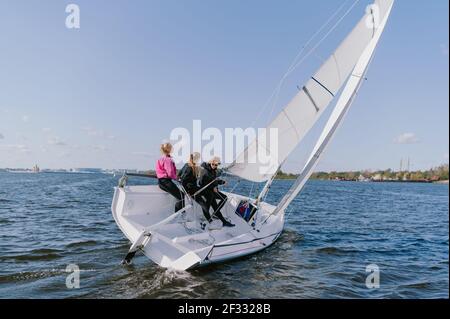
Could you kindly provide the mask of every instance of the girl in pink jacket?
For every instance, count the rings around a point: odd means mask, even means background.
[[[169,143],[165,143],[161,145],[161,152],[163,155],[156,163],[156,169],[155,169],[158,180],[158,185],[163,191],[167,192],[176,198],[175,211],[176,212],[180,210],[184,207],[184,195],[173,181],[177,179],[177,172],[174,161],[171,156],[172,149],[172,145]]]

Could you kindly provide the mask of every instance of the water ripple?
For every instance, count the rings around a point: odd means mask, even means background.
[[[141,255],[136,256],[134,265],[125,268],[120,263],[130,245],[115,224],[110,212],[110,203],[118,178],[99,174],[16,174],[0,173],[0,182],[3,187],[0,194],[0,297],[25,298],[448,298],[448,249],[449,239],[448,216],[448,185],[423,184],[308,182],[303,193],[292,203],[292,211],[286,219],[286,229],[275,244],[260,253],[223,264],[214,265],[188,272],[174,272],[157,267]],[[79,265],[81,272],[81,289],[69,290],[65,288],[66,268],[70,264]],[[377,264],[380,270],[380,289],[367,289],[365,285],[367,275],[366,266],[370,264]],[[269,202],[276,203],[290,186],[292,181],[276,181],[268,198]],[[244,194],[252,189],[251,184],[242,182],[236,190]],[[149,181],[137,181],[143,185]]]

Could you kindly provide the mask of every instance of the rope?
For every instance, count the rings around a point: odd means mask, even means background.
[[[240,182],[242,180],[239,178],[236,183],[230,191],[230,193],[233,193],[235,189],[236,189]]]
[[[200,194],[201,193],[216,181],[217,181],[218,178],[215,178],[215,179],[202,188],[196,192],[195,193],[193,196],[194,197]]]
[[[224,207],[226,203],[225,201],[225,204],[221,206],[219,205],[218,209],[215,210],[211,215],[211,217],[215,216],[216,212],[217,212],[223,208],[224,208]],[[214,193],[216,194],[223,200],[225,199],[219,194],[221,193]],[[213,198],[213,201],[217,200],[215,199],[217,198]]]
[[[289,208],[287,215],[286,213],[285,221],[288,220],[288,219],[290,215],[293,211],[294,209],[293,208],[295,207],[291,206],[290,209]]]
[[[316,51],[316,50],[329,36],[340,24],[360,1],[361,0],[355,0],[351,6],[344,14],[331,28],[319,41],[316,45],[314,45],[300,60],[300,58],[308,47],[314,40],[333,20],[343,9],[350,0],[346,0],[328,19],[308,40],[302,47],[298,54],[296,56],[286,72],[282,77],[275,89],[270,96],[266,102],[263,107],[258,113],[251,126],[253,127],[259,119],[270,103],[273,99],[272,107],[268,117],[268,121],[271,119],[278,101],[282,86],[283,86],[286,79],[312,54]],[[252,190],[253,188],[255,182],[252,182]]]
[[[256,182],[252,182],[251,185],[251,189],[248,197],[251,198],[252,196],[253,190],[255,183]]]
[[[367,80],[366,76],[371,66],[377,50],[378,48],[379,47],[375,47],[375,48],[363,74],[361,75],[364,80]],[[362,85],[362,82],[360,82],[354,93],[354,96],[350,99],[354,99],[359,93],[359,91]],[[286,216],[286,220],[292,212],[293,210],[293,206],[291,206],[290,211]]]
[[[350,0],[346,0],[329,18],[308,40],[302,47],[299,52],[296,56],[286,72],[282,77],[274,90],[265,103],[262,109],[261,108],[251,126],[254,126],[260,117],[265,111],[267,107],[275,96],[277,100],[282,86],[286,78],[308,57],[312,54],[315,50],[328,36],[330,31],[325,38],[323,38],[319,41],[319,45],[317,45],[311,50],[308,53],[300,62],[297,62],[306,49],[313,41],[330,23],[341,11]],[[355,2],[350,9],[351,9],[361,0],[355,0]],[[344,16],[338,23],[339,24],[342,20],[348,13],[348,12]],[[333,31],[337,26],[336,24],[331,31]],[[270,116],[272,115],[273,109],[271,110]]]
[[[302,47],[298,54],[296,56],[286,72],[281,79],[277,87],[275,97],[271,111],[268,119],[270,119],[276,106],[282,86],[287,78],[295,69],[299,67],[302,62],[314,52],[314,50],[309,51],[309,53],[299,62],[297,62],[305,51],[306,49],[312,42],[329,24],[341,11],[350,0],[346,0],[329,18],[313,35]],[[315,48],[316,48],[322,43],[324,39],[322,39]]]
[[[329,18],[319,29],[305,44],[295,58],[293,62],[289,68],[288,69],[287,73],[294,70],[293,69],[293,68],[296,63],[295,61],[297,61],[305,50],[306,48],[325,28],[337,15],[344,7],[350,0],[346,0]]]
[[[309,51],[308,52],[305,57],[304,57],[289,71],[287,75],[291,73],[303,63],[307,57],[308,57],[321,45],[323,41],[325,41],[328,37],[339,25],[347,16],[360,1],[361,0],[355,0],[355,1],[352,5],[346,12],[334,25],[316,45]]]

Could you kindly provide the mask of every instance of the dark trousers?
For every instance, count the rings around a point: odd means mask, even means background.
[[[214,215],[218,217],[222,222],[226,222],[226,221],[222,214],[220,210],[222,209],[225,204],[227,200],[227,196],[219,191],[215,192],[212,190],[208,189],[202,193],[204,197],[205,195],[207,206],[209,212],[209,207],[212,207],[214,211]]]
[[[183,208],[184,206],[184,195],[171,179],[163,178],[162,179],[158,179],[158,184],[160,188],[161,189],[166,192],[170,194],[174,197],[176,198],[175,211],[176,212]]]
[[[212,220],[209,210],[210,205],[207,204],[207,201],[202,194],[194,195],[200,188],[197,186],[193,184],[183,184],[184,189],[185,188],[186,192],[190,194],[193,198],[200,206],[204,215],[208,222],[211,222]]]

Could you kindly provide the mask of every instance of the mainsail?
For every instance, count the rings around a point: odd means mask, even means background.
[[[388,19],[393,4],[390,5],[383,21],[381,22],[375,35],[358,61],[334,109],[319,139],[316,144],[312,153],[299,176],[291,188],[282,199],[273,213],[274,214],[280,211],[284,211],[290,203],[300,192],[311,175],[319,160],[324,150],[331,140],[353,102],[356,95],[364,80],[365,75],[367,71],[377,45]]]
[[[235,160],[228,168],[229,173],[254,182],[261,182],[269,180],[276,172],[280,166],[297,146],[316,122],[341,88],[346,82],[361,56],[371,42],[379,32],[381,25],[380,21],[385,21],[392,6],[394,0],[375,0],[361,20],[330,57],[324,63],[294,98],[270,124],[266,129],[267,134],[258,136]],[[270,141],[270,133],[277,129],[277,141]],[[258,156],[261,152],[265,156]]]

